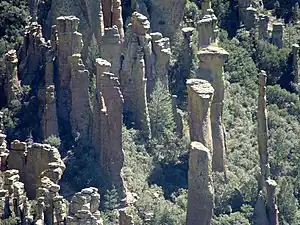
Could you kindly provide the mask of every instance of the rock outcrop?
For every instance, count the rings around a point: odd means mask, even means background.
[[[293,62],[293,74],[294,78],[293,82],[296,84],[299,84],[299,63],[298,65],[299,57],[299,45],[297,44],[293,44],[292,46]]]
[[[42,173],[48,173],[48,177],[51,177],[53,182],[57,184],[61,177],[65,168],[64,164],[57,149],[46,144],[39,144],[35,143],[27,148],[26,143],[15,141],[11,143],[12,148],[8,158],[8,169],[15,169],[20,171],[20,179],[25,185],[25,189],[28,195],[28,199],[35,199],[37,195],[37,188],[40,183],[40,177]]]
[[[211,223],[213,213],[214,203],[214,193],[211,174],[212,172],[211,166],[212,164],[210,150],[205,147],[204,145],[199,142],[192,142],[191,145],[189,155],[189,160],[188,183],[188,201],[187,216],[186,225],[207,225]]]
[[[187,79],[188,99],[189,125],[190,133],[190,137],[191,141],[196,141],[201,142],[204,146],[210,150],[210,153],[212,153],[213,146],[211,124],[211,103],[213,98],[214,90],[211,84],[207,81],[199,79]]]
[[[258,116],[257,114],[258,120],[258,144],[260,160],[261,175],[260,186],[261,190],[264,186],[265,188],[265,183],[269,176],[269,163],[267,146],[268,144],[268,129],[267,120],[266,89],[266,75],[265,71],[261,71],[259,75],[259,87],[258,108]]]
[[[272,44],[278,47],[278,48],[282,48],[283,46],[283,42],[284,28],[284,24],[280,22],[275,22],[277,23],[273,23],[272,38]]]
[[[69,225],[77,224],[79,225],[84,224],[103,225],[103,222],[100,216],[100,213],[98,209],[99,208],[100,200],[100,195],[98,194],[98,190],[97,188],[89,187],[91,188],[86,188],[75,194],[72,199],[70,203],[69,211],[69,215],[67,218],[66,224]]]
[[[224,98],[224,83],[223,64],[228,60],[229,53],[223,49],[219,47],[210,46],[203,49],[198,52],[198,57],[200,62],[198,74],[199,78],[209,81],[214,89],[214,94],[211,109],[212,138],[213,140],[213,170],[216,171],[223,172],[225,168],[225,141],[222,123],[223,104]]]
[[[19,82],[17,69],[18,61],[17,55],[15,50],[11,50],[6,53],[4,57],[6,70],[5,72],[4,85],[4,93],[6,102],[9,103],[13,100],[17,99],[18,94],[20,91],[20,84]]]
[[[59,194],[60,187],[58,183],[65,168],[65,166],[60,157],[58,150],[49,145],[34,143],[28,146],[25,142],[16,141],[12,142],[10,151],[6,150],[8,157],[4,158],[2,154],[6,148],[5,135],[0,135],[1,153],[1,166],[2,172],[0,172],[0,218],[5,219],[11,216],[19,219],[20,224],[34,224],[38,225],[51,224],[67,224],[71,225],[76,224],[80,225],[87,224],[103,225],[99,210],[100,196],[97,188],[85,188],[80,192],[75,194],[70,203]],[[8,167],[2,167],[3,159],[8,160]],[[13,167],[16,169],[11,169]]]

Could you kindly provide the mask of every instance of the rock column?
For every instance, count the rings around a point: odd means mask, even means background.
[[[251,7],[251,6],[246,9],[246,15],[247,17],[245,21],[244,22],[245,26],[247,30],[251,30],[251,29],[255,28],[257,21],[257,9],[253,8],[254,7]]]
[[[42,119],[42,126],[43,138],[45,139],[52,135],[59,136],[58,129],[57,113],[56,108],[56,94],[55,87],[53,82],[54,66],[54,53],[51,49],[46,52],[45,85],[46,91],[45,89],[44,108],[44,113]]]
[[[4,92],[7,104],[8,102],[9,104],[12,100],[17,99],[18,92],[20,91],[20,86],[18,78],[17,71],[18,60],[17,55],[15,50],[9,50],[5,55],[4,60],[5,58],[6,71],[6,75],[4,81]]]
[[[209,81],[212,85],[214,89],[214,95],[211,108],[212,140],[213,138],[213,170],[216,171],[223,172],[225,169],[225,141],[222,123],[223,106],[224,96],[224,81],[223,66],[225,62],[228,59],[229,53],[223,49],[218,47],[210,46],[198,52],[198,57],[200,61],[199,70],[199,77]]]
[[[189,123],[190,133],[190,137],[191,141],[196,141],[200,142],[207,148],[212,152],[213,147],[212,142],[211,119],[211,103],[213,98],[214,90],[211,84],[207,81],[199,79],[187,79],[188,99]]]
[[[59,76],[58,105],[58,114],[63,122],[70,125],[72,129],[73,138],[80,138],[87,141],[90,137],[91,115],[91,107],[89,99],[89,94],[88,90],[89,86],[89,73],[86,69],[81,59],[81,52],[83,45],[82,38],[82,34],[77,32],[79,21],[79,19],[73,16],[62,17],[57,18],[58,28],[58,36],[59,42],[58,49],[59,71]]]
[[[261,14],[259,16],[259,27],[258,25],[259,33],[259,39],[266,40],[270,39],[269,38],[268,27],[269,20],[269,16]]]
[[[170,43],[170,39],[166,37],[158,39],[154,39],[158,36],[152,36],[152,43],[155,61],[154,63],[155,73],[155,80],[161,79],[160,80],[165,87],[168,88],[168,69],[170,61],[171,52]]]
[[[214,201],[214,193],[211,174],[212,173],[211,164],[211,157],[210,150],[205,147],[204,145],[199,142],[192,142],[191,145],[189,155],[189,160],[188,183],[188,199],[187,218],[186,225],[206,225],[211,224],[211,220],[213,215]]]
[[[103,12],[104,24],[105,28],[110,28],[114,26],[115,24],[117,27],[119,35],[120,33],[120,38],[123,42],[124,36],[123,22],[122,15],[122,11],[121,0],[102,0],[102,6]]]
[[[215,43],[217,40],[217,17],[212,13],[213,14],[208,14],[204,16],[201,20],[197,22],[198,38],[198,48],[203,48],[208,46],[212,43]]]
[[[269,169],[268,152],[267,148],[268,142],[268,130],[267,119],[266,98],[266,75],[265,71],[261,71],[259,77],[259,87],[258,108],[258,144],[260,160],[261,176],[260,184],[261,190],[265,185],[265,183],[269,176]]]
[[[283,41],[284,29],[284,25],[285,24],[281,23],[278,22],[273,24],[272,39],[272,44],[278,47],[278,48],[282,48],[283,46]]]
[[[102,114],[105,116],[105,110],[102,110],[105,105],[105,104],[102,93],[101,92],[102,89],[101,84],[101,77],[104,72],[109,72],[111,67],[111,64],[107,61],[103,59],[99,58],[97,59],[96,60],[96,66],[97,70],[96,75],[96,95],[94,104],[93,109],[93,144],[95,148],[95,149],[99,149],[101,145],[102,147],[101,141],[102,143],[101,129],[106,129],[101,126],[105,126],[101,120]]]
[[[292,46],[293,62],[294,83],[297,84],[299,84],[299,68],[298,64],[299,58],[299,45],[297,44],[293,44]]]
[[[100,122],[101,120],[101,133],[100,160],[100,166],[111,182],[117,189],[120,197],[122,200],[124,197],[124,182],[122,176],[122,170],[124,162],[124,152],[122,148],[122,128],[123,118],[122,114],[123,110],[123,104],[124,102],[122,94],[120,90],[120,84],[118,78],[112,73],[105,72],[101,75],[96,76],[100,76],[101,90],[102,96],[103,98]]]
[[[111,72],[117,75],[119,74],[120,68],[121,47],[121,41],[119,32],[117,26],[114,26],[110,28],[105,28],[105,33],[103,37],[102,36],[101,51],[101,57],[111,63]]]
[[[276,204],[275,197],[275,191],[277,184],[274,180],[269,179],[266,181],[267,195],[267,208],[269,223],[271,225],[279,225],[278,214],[278,208]]]
[[[84,140],[91,140],[91,134],[92,114],[90,101],[89,96],[89,82],[90,84],[89,75],[89,71],[85,67],[81,59],[81,54],[74,54],[68,58],[69,63],[71,67],[71,93],[72,97],[71,118],[71,123],[73,132],[73,136],[77,138],[81,138]]]
[[[149,51],[145,51],[146,41],[147,32],[150,28],[150,24],[146,17],[141,14],[134,12],[131,19],[131,23],[128,30],[123,51],[124,51],[124,57],[122,63],[122,69],[120,72],[120,77],[121,87],[124,98],[124,113],[127,117],[126,120],[134,123],[135,127],[143,132],[144,136],[148,139],[151,135],[149,114],[148,111],[146,90],[147,86],[146,70],[146,66],[145,59],[149,59]]]

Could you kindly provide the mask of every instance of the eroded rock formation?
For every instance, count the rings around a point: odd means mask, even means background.
[[[278,48],[282,48],[283,46],[283,42],[284,28],[284,24],[279,22],[275,22],[277,23],[273,23],[272,38],[272,44],[278,47]]]
[[[293,62],[293,72],[294,80],[293,80],[295,84],[298,84],[299,82],[299,67],[298,63],[299,59],[299,45],[297,44],[293,44],[292,46]]]
[[[115,25],[117,26],[118,32],[122,41],[124,40],[124,33],[123,24],[122,11],[121,0],[102,0],[102,8],[103,12],[104,24],[105,28],[110,28],[114,26]]]
[[[147,55],[150,54],[149,50],[144,50],[144,46],[148,47],[150,38],[147,32],[150,28],[150,24],[146,17],[141,14],[135,12],[132,16],[131,23],[129,29],[126,33],[126,37],[122,64],[122,67],[120,73],[120,77],[121,87],[124,98],[124,114],[128,117],[127,119],[135,124],[136,128],[142,131],[147,139],[151,136],[149,115],[148,111],[146,91],[147,86],[146,69],[146,64],[145,60]]]
[[[258,29],[259,35],[259,39],[268,40],[269,38],[268,26],[269,22],[269,16],[262,14],[259,15]]]
[[[223,49],[219,47],[210,46],[203,49],[198,52],[198,57],[200,61],[198,76],[199,78],[204,79],[210,82],[214,89],[214,94],[211,109],[212,138],[213,140],[213,170],[216,171],[223,172],[225,168],[225,141],[223,128],[222,123],[223,104],[224,98],[224,83],[223,64],[228,60],[229,53]]]
[[[269,176],[269,163],[267,146],[268,144],[268,129],[267,120],[266,89],[266,75],[265,71],[261,71],[259,75],[259,87],[258,108],[258,147],[260,159],[261,177],[261,183],[260,185],[262,189],[265,185],[265,183]]]
[[[211,84],[207,81],[199,79],[187,79],[188,97],[189,124],[190,133],[190,137],[191,141],[196,141],[201,142],[204,146],[210,150],[210,153],[212,153],[213,146],[211,124],[211,103],[213,98],[214,90]]]
[[[94,123],[100,123],[97,125],[97,130],[94,131],[95,133],[100,132],[100,138],[96,139],[95,142],[100,143],[100,146],[96,146],[100,151],[100,168],[102,169],[103,173],[107,175],[109,182],[116,187],[121,199],[125,198],[125,191],[124,182],[122,176],[122,171],[124,160],[124,153],[122,147],[122,128],[123,118],[122,114],[123,110],[123,102],[124,104],[123,96],[120,90],[120,84],[118,78],[114,74],[107,72],[110,66],[108,62],[97,58],[97,107],[101,107],[99,121],[94,121]],[[100,112],[95,110],[94,114]]]
[[[214,193],[211,174],[213,169],[211,168],[212,162],[210,151],[204,145],[199,142],[192,142],[190,147],[189,156],[188,186],[188,199],[187,218],[186,225],[207,225],[211,223],[213,213],[214,203]]]
[[[8,169],[15,169],[20,171],[20,179],[25,185],[25,189],[28,195],[28,199],[35,199],[37,195],[37,188],[40,183],[40,177],[42,173],[52,173],[47,176],[53,179],[52,180],[56,185],[61,178],[61,177],[65,168],[64,164],[57,149],[46,144],[39,144],[35,143],[27,148],[26,144],[15,140],[12,144],[11,152],[8,158]]]
[[[1,145],[1,166],[3,165],[3,159],[8,160],[8,167],[2,167],[2,172],[0,172],[0,218],[5,219],[11,216],[18,218],[21,224],[34,224],[38,225],[51,224],[79,224],[77,225],[89,224],[102,225],[103,223],[98,210],[100,202],[100,196],[97,188],[85,188],[80,192],[75,194],[70,203],[59,194],[60,187],[57,182],[60,180],[65,167],[57,150],[49,145],[35,143],[28,147],[25,142],[15,141],[11,144],[10,151],[6,150],[8,157],[2,158],[3,148],[6,148],[5,139],[5,135],[1,135],[0,141]],[[27,199],[36,200],[31,202]],[[16,169],[11,169],[13,167]]]
[[[133,219],[132,215],[128,215],[128,211],[127,213],[126,209],[121,209],[123,210],[119,210],[119,225],[134,225]]]
[[[150,0],[151,9],[150,14],[150,20],[152,28],[153,31],[157,31],[161,33],[165,36],[171,38],[172,38],[174,34],[178,28],[179,24],[183,17],[186,0],[163,0],[165,1],[157,0]]]
[[[4,88],[4,92],[5,98],[7,103],[9,103],[13,100],[17,99],[18,95],[20,91],[20,85],[18,77],[17,67],[18,61],[17,55],[15,50],[11,50],[6,53],[4,58],[5,60],[6,72],[5,70]]]
[[[65,123],[71,125],[72,129],[73,138],[81,138],[88,141],[90,135],[91,117],[91,109],[88,90],[89,84],[89,73],[82,62],[80,53],[83,46],[82,37],[81,33],[77,32],[79,21],[79,19],[73,16],[67,16],[65,17],[59,17],[57,20],[58,38],[59,42],[58,49],[58,58],[59,66],[58,70],[59,74],[58,106],[58,117]]]
[[[75,194],[70,202],[69,213],[66,224],[68,225],[79,224],[88,224],[103,225],[103,222],[100,216],[100,213],[98,209],[100,202],[100,195],[98,194],[98,190],[97,188],[89,187],[91,188],[86,188]]]

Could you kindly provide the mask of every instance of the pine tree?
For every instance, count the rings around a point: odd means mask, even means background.
[[[175,124],[172,111],[172,106],[171,97],[167,89],[162,83],[160,80],[158,80],[152,94],[151,95],[151,100],[148,107],[149,109],[150,120],[151,124],[152,138],[154,138],[158,140],[163,140],[167,138],[168,138],[169,134],[174,132]]]

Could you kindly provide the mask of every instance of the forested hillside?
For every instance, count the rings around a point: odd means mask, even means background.
[[[85,224],[124,225],[142,224],[153,225],[300,225],[300,96],[299,81],[300,9],[298,0],[79,0],[43,0],[1,0],[0,8],[0,224],[81,225]]]

